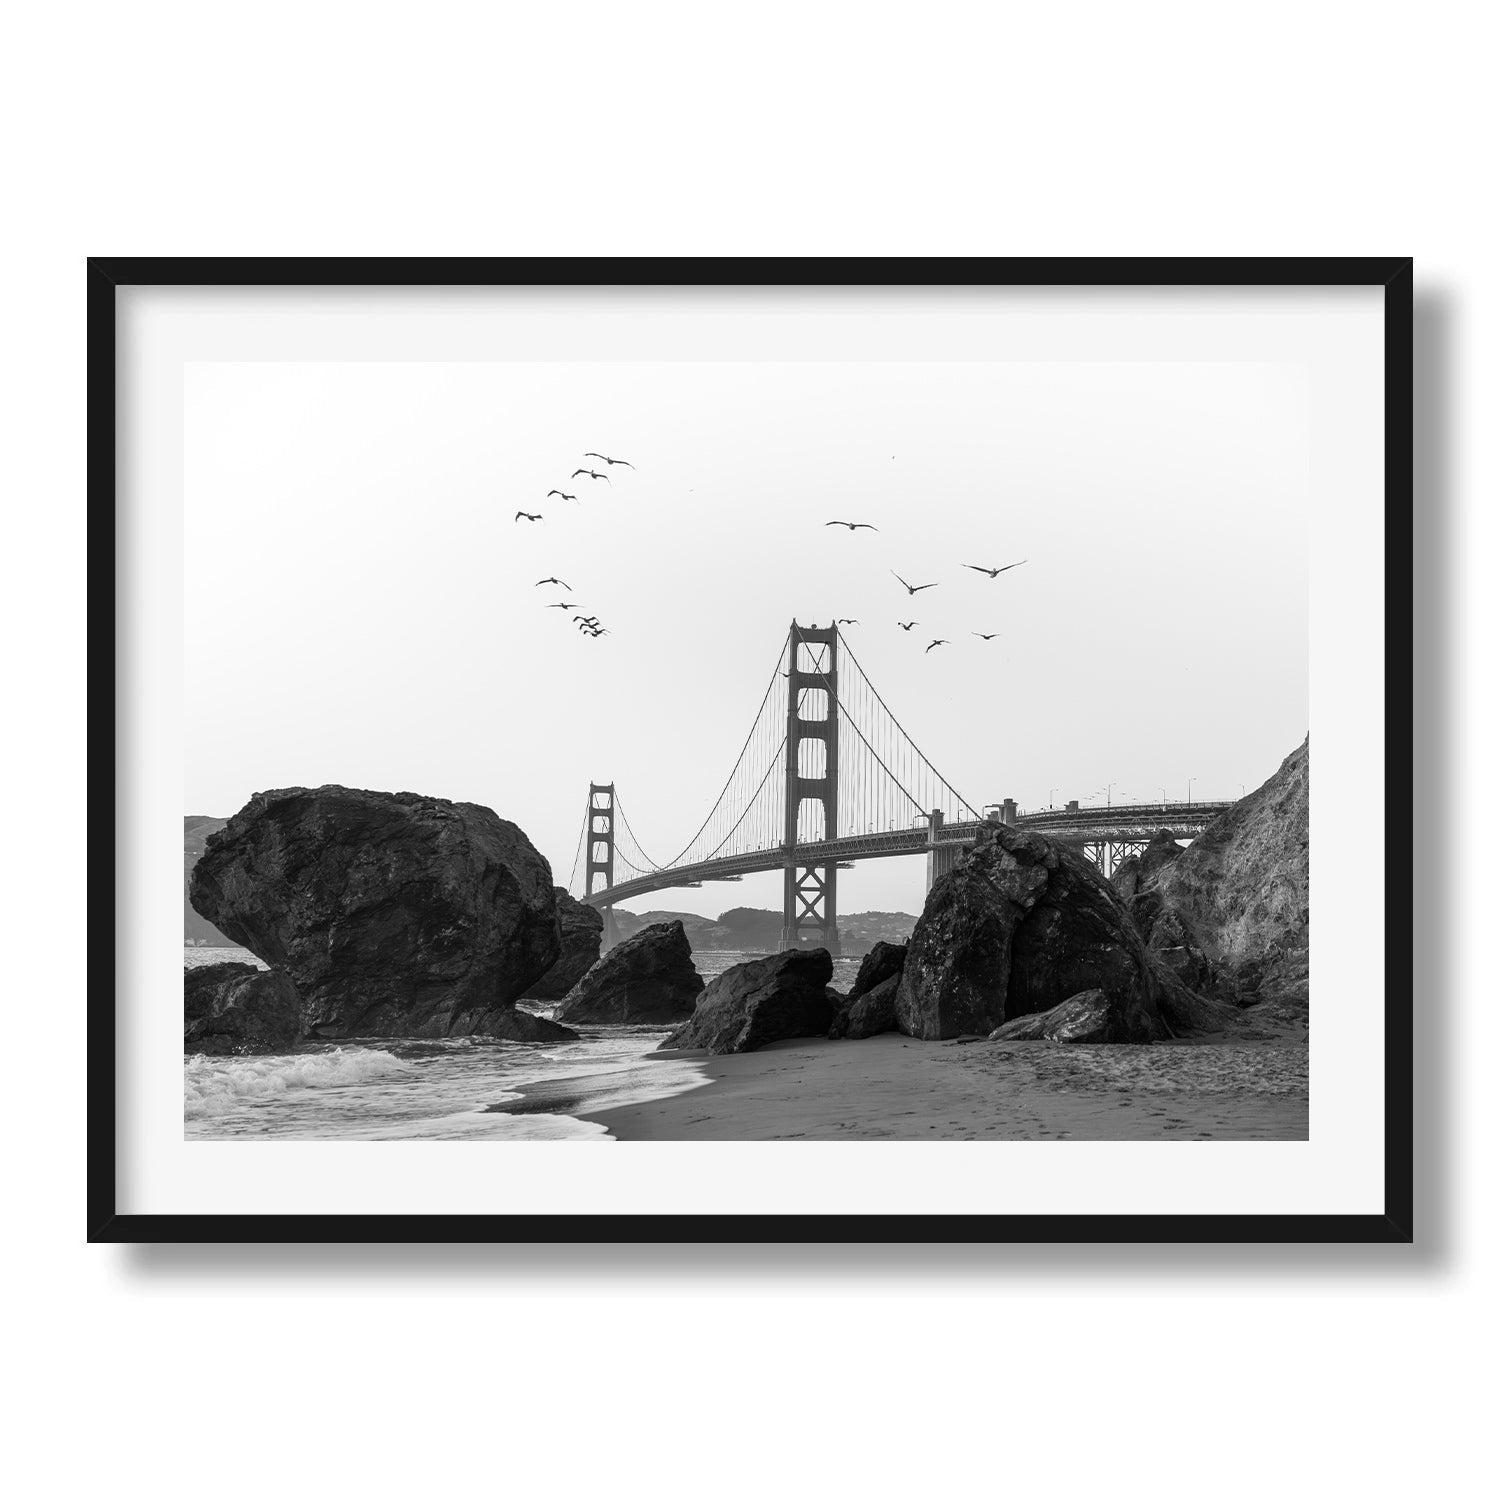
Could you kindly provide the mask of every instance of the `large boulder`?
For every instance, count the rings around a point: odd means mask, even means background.
[[[604,919],[601,911],[575,899],[562,887],[555,887],[562,953],[551,968],[527,990],[523,998],[534,1000],[561,1000],[600,958]]]
[[[986,1034],[1017,1016],[1041,1013],[1084,991],[1098,988],[1109,998],[1114,1041],[1150,1042],[1183,1030],[1212,1029],[1227,1020],[1226,1010],[1197,998],[1150,955],[1119,893],[1083,855],[1033,832],[998,823],[981,829],[975,848],[935,883],[911,939],[897,997],[897,1019],[901,1031],[924,1040]]]
[[[1109,1042],[1122,1039],[1116,1035],[1116,1019],[1111,999],[1103,990],[1093,989],[1074,996],[1048,1011],[1019,1017],[1000,1026],[990,1033],[989,1040],[1043,1040],[1059,1042]]]
[[[184,1052],[229,1055],[285,1051],[301,1038],[301,1004],[295,986],[284,973],[258,969],[251,964],[228,962],[184,969]]]
[[[260,792],[211,838],[193,870],[192,906],[219,929],[291,979],[302,999],[304,1030],[319,1036],[433,1037],[538,1031],[513,1013],[514,1000],[554,964],[561,949],[554,889],[548,864],[518,827],[486,808],[409,793],[385,793],[329,786]]]
[[[1194,966],[1207,966],[1221,991],[1241,999],[1274,998],[1306,1002],[1308,997],[1309,911],[1309,825],[1310,785],[1309,740],[1305,739],[1266,783],[1222,814],[1187,848],[1160,869],[1142,875],[1135,912],[1153,950],[1187,949]]]
[[[826,948],[790,950],[729,968],[706,987],[691,1018],[660,1044],[664,1048],[702,1048],[714,1053],[748,1052],[775,1041],[801,1037],[826,1037],[834,1011],[827,993],[833,962]]]
[[[555,1014],[559,1020],[574,1023],[635,1024],[676,1024],[691,1016],[705,985],[692,960],[692,951],[681,920],[647,926],[622,941],[594,963],[567,995]]]

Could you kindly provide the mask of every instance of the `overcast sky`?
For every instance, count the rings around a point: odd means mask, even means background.
[[[1303,373],[1292,363],[1010,360],[992,360],[225,363],[192,365],[185,387],[187,812],[229,815],[257,789],[328,782],[478,801],[521,824],[567,883],[590,779],[616,782],[635,832],[658,859],[683,846],[706,814],[749,727],[790,623],[857,617],[847,633],[871,679],[938,769],[975,805],[1012,796],[1025,808],[1113,791],[1114,801],[1194,797],[1233,797],[1263,781],[1307,732],[1308,418]],[[840,876],[840,909],[921,909],[923,860],[876,860]],[[630,903],[712,913],[734,904],[780,906],[780,875],[770,875]],[[584,639],[534,582],[555,573],[614,633]],[[631,460],[605,483],[568,477],[590,449]],[[909,601],[890,571],[941,585]],[[1028,563],[991,581],[961,564]],[[834,517],[871,521],[879,532],[825,528]],[[544,497],[552,487],[578,493],[578,505]],[[514,522],[517,508],[544,513],[540,523]]]

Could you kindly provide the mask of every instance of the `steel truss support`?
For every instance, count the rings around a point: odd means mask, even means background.
[[[822,839],[837,838],[838,756],[837,628],[800,627],[794,620],[790,628],[786,757],[784,904],[781,949],[819,945],[837,957],[840,951],[837,923],[836,864],[808,865],[796,859],[800,812],[805,801],[822,805]],[[822,775],[804,775],[801,747],[805,741],[822,745]]]

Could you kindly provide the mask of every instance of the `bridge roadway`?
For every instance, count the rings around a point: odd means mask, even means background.
[[[1231,802],[1137,804],[1133,805],[1023,813],[1016,816],[1016,826],[1032,829],[1069,844],[1146,843],[1162,828],[1181,840],[1195,838],[1211,821],[1232,806]],[[799,867],[886,857],[926,854],[934,847],[970,843],[983,825],[981,819],[944,823],[934,833],[926,826],[845,835],[831,840],[796,844],[794,857]],[[663,870],[621,882],[583,897],[584,902],[599,909],[653,891],[783,869],[787,860],[785,845]]]

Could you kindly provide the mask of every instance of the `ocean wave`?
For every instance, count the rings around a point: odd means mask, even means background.
[[[266,1099],[299,1090],[314,1090],[397,1076],[411,1071],[415,1065],[384,1051],[369,1049],[346,1051],[339,1049],[324,1053],[226,1060],[195,1055],[184,1062],[185,1116],[189,1119],[226,1115],[249,1101]]]

